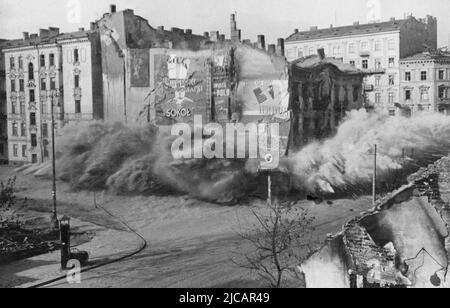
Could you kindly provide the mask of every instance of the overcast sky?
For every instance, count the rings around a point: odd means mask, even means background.
[[[98,19],[109,10],[109,4],[115,3],[120,11],[127,8],[135,9],[135,13],[147,19],[152,26],[164,25],[168,28],[172,27],[189,28],[200,34],[206,31],[219,30],[229,36],[229,15],[236,11],[238,15],[238,27],[242,29],[243,39],[248,38],[255,42],[257,34],[265,34],[267,43],[274,43],[277,37],[286,37],[292,33],[294,28],[306,29],[311,26],[328,27],[332,24],[340,26],[351,24],[355,21],[366,22],[372,18],[387,20],[391,17],[402,18],[407,11],[420,18],[429,14],[438,17],[439,35],[439,46],[449,45],[450,35],[450,0],[287,0],[0,0],[0,38],[20,38],[22,32],[37,32],[39,28],[54,26],[60,27],[63,32],[73,31],[80,27],[89,28],[89,22]],[[80,7],[79,13],[76,6]]]

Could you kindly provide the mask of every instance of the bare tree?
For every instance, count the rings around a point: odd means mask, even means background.
[[[6,212],[14,206],[15,206],[17,202],[17,198],[15,194],[16,178],[12,178],[5,183],[0,181],[0,228],[4,223],[8,223],[12,219],[14,219],[13,215],[6,215]]]
[[[310,254],[312,242],[311,237],[313,229],[312,225],[314,218],[309,216],[309,212],[301,208],[284,205],[275,202],[266,209],[259,211],[251,210],[257,222],[253,225],[253,229],[239,235],[245,240],[249,242],[254,247],[253,252],[244,256],[244,262],[236,262],[239,266],[257,274],[260,278],[269,283],[272,288],[281,288],[285,280],[289,274],[295,275],[296,266]]]

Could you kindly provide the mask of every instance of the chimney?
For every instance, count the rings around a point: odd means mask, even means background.
[[[30,37],[30,39],[34,39],[38,38],[38,34],[31,34]]]
[[[318,26],[312,26],[311,28],[310,26],[310,31],[317,31],[318,30]]]
[[[317,50],[317,52],[320,58],[320,60],[324,60],[326,56],[325,57],[325,53],[324,48],[321,48]]]
[[[231,28],[231,32],[236,31],[237,29],[237,25],[236,18],[235,14],[231,14],[230,23]]]
[[[391,17],[390,20],[392,22],[396,21],[396,18],[395,17]]]
[[[209,32],[204,32],[203,35],[205,38],[209,38],[210,36]]]
[[[185,34],[188,35],[192,35],[192,29],[185,29]]]
[[[95,22],[91,22],[90,25],[90,30],[92,31],[96,30],[96,23]]]
[[[334,28],[333,27],[333,24],[330,24],[330,29]]]
[[[268,53],[272,55],[276,54],[276,45],[274,44],[269,44],[268,47]]]
[[[355,21],[353,24],[353,26],[359,26],[360,25],[359,21]]]
[[[223,34],[219,36],[219,40],[223,42],[226,40],[226,36]]]
[[[56,27],[49,27],[49,32],[53,35],[59,35],[60,33],[60,29]]]
[[[294,29],[294,33],[299,33],[299,29],[295,28],[297,29]]]
[[[283,57],[285,56],[285,40],[283,38],[279,38],[277,41],[277,45],[276,52],[277,55]]]
[[[29,33],[30,32],[23,32],[23,40],[28,40],[30,38]]]
[[[257,45],[259,49],[264,49],[264,50],[266,49],[265,36],[263,35],[258,35],[257,38]]]
[[[164,31],[165,27],[164,29],[164,26],[158,26],[157,29],[163,31]]]
[[[111,4],[113,5],[110,5],[110,13],[116,13],[117,9],[116,5],[115,4]]]
[[[82,27],[77,30],[81,32],[85,31],[85,28]]]
[[[39,32],[39,37],[43,38],[47,38],[49,36],[50,32],[48,29],[40,29]]]

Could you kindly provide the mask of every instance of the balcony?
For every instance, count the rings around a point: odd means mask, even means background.
[[[370,57],[371,55],[370,51],[360,51],[360,57]]]
[[[364,87],[364,92],[373,92],[375,88],[374,85],[369,84],[365,84]]]

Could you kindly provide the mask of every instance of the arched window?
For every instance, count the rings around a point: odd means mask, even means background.
[[[30,80],[34,80],[34,67],[33,63],[29,63],[28,68],[28,79]]]

